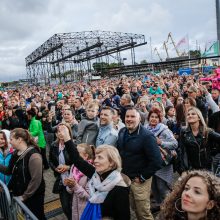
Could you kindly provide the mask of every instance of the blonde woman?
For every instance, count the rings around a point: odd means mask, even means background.
[[[119,220],[130,219],[129,195],[129,191],[128,184],[124,180],[121,173],[121,159],[118,151],[115,147],[108,145],[101,145],[96,149],[95,154],[94,166],[89,163],[80,156],[78,150],[77,152],[76,146],[71,139],[67,127],[63,125],[64,126],[59,126],[59,131],[64,141],[66,150],[69,154],[73,164],[83,173],[89,178],[89,192],[90,196],[86,208],[82,214],[81,219],[92,219],[90,220],[100,219],[104,217],[110,217]],[[91,218],[92,214],[88,212],[90,211],[94,214],[95,210],[99,210],[98,216]],[[88,218],[88,214],[90,214],[90,218]]]
[[[205,169],[210,170],[212,162],[212,156],[215,152],[220,150],[220,149],[213,149],[212,144],[220,142],[220,135],[209,128],[207,126],[200,110],[195,107],[189,107],[186,118],[186,129],[182,130],[180,136],[180,142],[182,161],[181,166],[182,172],[194,169]]]

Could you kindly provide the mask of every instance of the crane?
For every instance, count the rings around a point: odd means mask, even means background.
[[[159,58],[161,62],[162,60],[162,59],[158,51],[157,47],[155,47],[154,52],[156,52],[156,53]]]
[[[169,57],[168,50],[165,40],[163,44],[163,49],[165,49],[167,56],[168,59]]]
[[[168,35],[166,43],[168,43],[170,38],[171,42],[173,45],[178,56],[180,57],[181,56],[178,50],[172,37],[171,33],[171,31]]]

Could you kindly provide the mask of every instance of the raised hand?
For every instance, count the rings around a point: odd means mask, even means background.
[[[58,128],[59,131],[61,136],[62,136],[62,137],[64,141],[65,142],[71,139],[68,128],[64,125],[59,125]]]

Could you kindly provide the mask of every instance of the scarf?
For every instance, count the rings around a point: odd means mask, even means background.
[[[100,176],[95,172],[88,184],[89,186],[89,191],[90,197],[89,202],[92,203],[98,204],[103,203],[105,199],[109,192],[110,191],[123,179],[120,172],[116,170],[114,170],[109,174],[105,180],[101,182]]]
[[[147,129],[150,130],[156,137],[156,134],[162,129],[160,128],[164,125],[162,123],[159,123],[154,127],[149,126],[151,125],[147,125]]]

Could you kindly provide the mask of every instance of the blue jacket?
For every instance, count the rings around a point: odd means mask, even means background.
[[[156,139],[152,132],[148,130],[140,124],[139,124],[138,128],[133,133],[129,133],[126,127],[123,128],[119,131],[117,147],[121,156],[122,160],[122,172],[128,176],[132,179],[136,177],[143,177],[144,179],[148,179],[153,176],[156,171],[162,168],[162,160],[159,148],[157,144]]]
[[[9,151],[5,157],[1,151],[0,152],[0,164],[6,166],[8,166],[12,155],[12,152]],[[0,172],[0,180],[2,181],[7,185],[11,177],[11,176],[4,175],[4,174]]]

